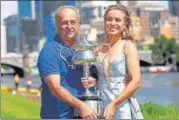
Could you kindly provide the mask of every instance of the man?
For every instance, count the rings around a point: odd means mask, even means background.
[[[78,92],[84,90],[81,84],[80,79],[81,78],[83,73],[82,72],[80,68],[73,69],[69,67],[67,63],[70,63],[67,58],[72,57],[73,53],[73,51],[72,47],[74,44],[79,28],[79,21],[78,12],[76,8],[71,6],[65,6],[58,9],[55,15],[56,25],[57,34],[54,40],[54,41],[47,43],[43,48],[40,54],[37,65],[39,70],[42,81],[41,106],[41,118],[44,119],[68,119],[73,118],[73,108],[74,108],[78,109],[82,118],[91,119],[97,118],[96,114],[88,105],[78,99],[79,98],[74,97],[80,93]],[[70,54],[71,56],[68,55]]]

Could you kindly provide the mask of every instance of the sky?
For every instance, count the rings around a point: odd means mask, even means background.
[[[17,10],[18,12],[17,7],[17,1],[1,1],[1,24],[3,21],[3,19],[10,15],[15,14],[17,14]],[[168,1],[138,1],[137,4],[150,3],[161,5],[166,6],[164,7],[168,8]]]
[[[17,1],[1,1],[1,24],[3,21],[2,20],[8,16],[13,14],[17,14],[17,10],[18,12],[17,7]]]

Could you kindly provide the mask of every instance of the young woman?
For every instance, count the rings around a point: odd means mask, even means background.
[[[97,50],[98,60],[99,60],[97,65],[98,75],[97,87],[99,88],[99,94],[103,101],[105,109],[103,116],[107,119],[132,119],[133,117],[132,111],[129,99],[133,94],[137,90],[141,84],[141,76],[140,69],[138,52],[134,41],[132,35],[131,29],[132,25],[131,21],[130,16],[125,6],[119,5],[113,5],[108,7],[105,13],[104,18],[105,31],[106,37],[105,44],[99,46],[96,50]],[[88,80],[82,80],[83,87],[87,87],[89,82],[89,78]]]

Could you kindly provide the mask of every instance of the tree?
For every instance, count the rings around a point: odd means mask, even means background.
[[[164,59],[165,64],[164,62],[165,65],[168,61],[171,65],[172,61],[172,55],[175,54],[176,54],[176,40],[173,38],[170,39],[165,41],[164,44],[164,50],[163,54],[165,61]]]
[[[179,45],[176,45],[176,61],[179,62]]]
[[[155,38],[155,43],[156,44],[152,45],[152,58],[155,62],[155,64],[161,64],[159,65],[163,64],[162,65],[169,63],[167,62],[171,63],[172,61],[172,55],[175,54],[176,54],[176,40],[174,38],[168,39],[163,35],[158,36],[160,37]]]

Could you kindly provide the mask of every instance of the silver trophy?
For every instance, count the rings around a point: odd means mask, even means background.
[[[75,48],[75,58],[74,62],[75,64],[79,64],[83,65],[83,77],[88,78],[90,75],[90,70],[89,72],[90,65],[92,65],[96,63],[96,56],[94,52],[94,48],[97,46],[95,44],[87,40],[87,35],[83,34],[80,37],[80,41],[76,41]],[[103,111],[102,100],[97,94],[96,89],[93,89],[96,91],[92,92],[90,90],[90,86],[86,88],[85,89],[84,95],[80,96],[77,97],[88,105],[95,111],[98,116],[98,118],[102,118]],[[78,118],[77,119],[81,118],[80,115],[79,111],[76,109],[75,108],[74,117],[74,118]]]

